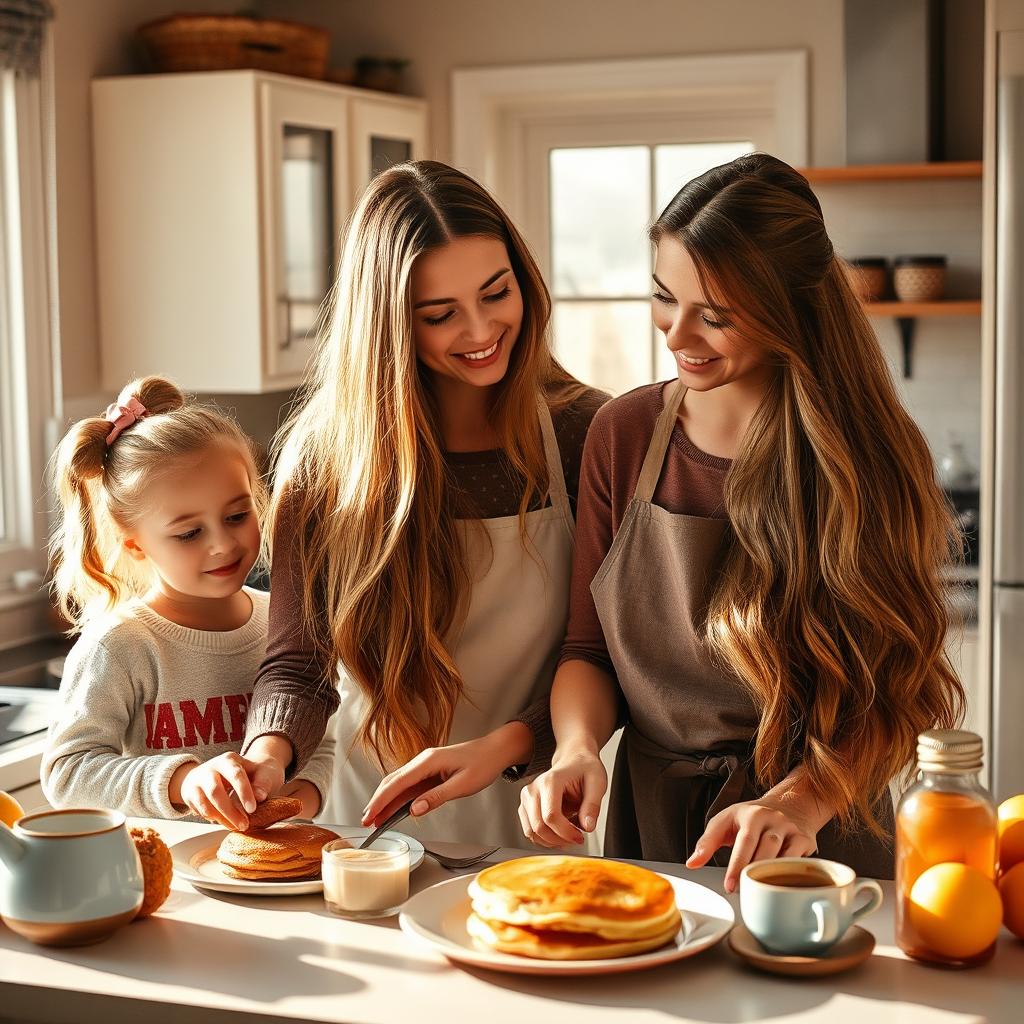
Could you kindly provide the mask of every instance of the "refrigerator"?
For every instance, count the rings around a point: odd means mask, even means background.
[[[992,791],[999,800],[1024,791],[1024,547],[1024,31],[998,31],[996,51],[995,184],[995,287],[994,460],[991,622],[992,661],[991,740]]]

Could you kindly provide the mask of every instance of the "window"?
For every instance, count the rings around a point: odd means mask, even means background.
[[[53,264],[51,211],[52,207],[52,63],[48,44],[44,46],[42,76],[24,76],[9,70],[0,71],[0,597],[13,587],[16,573],[33,580],[32,573],[44,574],[48,503],[44,479],[46,462],[51,446],[47,437],[56,401],[51,345],[53,336],[49,284]]]
[[[650,311],[654,249],[647,240],[646,230],[683,184],[706,170],[756,148],[751,140],[727,142],[552,149],[549,164],[550,283],[553,299],[553,338],[557,357],[575,377],[616,394],[653,381],[674,376],[676,372],[660,334],[652,327]]]

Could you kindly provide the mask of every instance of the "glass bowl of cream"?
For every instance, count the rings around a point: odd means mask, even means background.
[[[410,859],[409,846],[403,839],[381,837],[374,842],[372,849],[356,849],[344,838],[327,843],[322,850],[322,874],[325,904],[331,913],[352,919],[369,919],[387,917],[398,913],[409,894]]]

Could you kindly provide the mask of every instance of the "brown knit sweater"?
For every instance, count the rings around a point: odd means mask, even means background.
[[[302,769],[323,738],[328,720],[338,705],[334,665],[320,660],[308,632],[301,629],[300,567],[295,556],[298,523],[284,511],[276,524],[273,542],[275,555],[271,571],[271,595],[267,652],[257,675],[249,707],[243,753],[260,735],[279,734],[289,738],[296,755],[289,769],[289,776]],[[447,453],[446,460],[453,483],[460,493],[459,505],[469,513],[485,519],[516,515],[526,482],[516,473],[504,451]],[[552,414],[571,506],[575,510],[584,440],[595,413],[609,398],[604,392],[589,388],[570,405]],[[527,710],[531,718],[547,719],[547,698]],[[535,753],[550,757],[550,750],[546,748]]]

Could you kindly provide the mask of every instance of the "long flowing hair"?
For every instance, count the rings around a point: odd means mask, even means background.
[[[778,158],[753,153],[713,169],[684,186],[650,230],[653,242],[672,234],[693,258],[704,293],[736,338],[755,347],[776,369],[727,476],[724,499],[734,536],[708,609],[705,635],[712,649],[748,686],[761,712],[753,759],[757,781],[768,787],[801,763],[815,794],[839,811],[844,827],[859,817],[878,833],[873,807],[892,779],[909,765],[918,733],[933,726],[952,727],[963,715],[964,691],[943,650],[949,623],[942,574],[961,544],[948,503],[937,484],[927,443],[901,402],[882,352],[827,234],[819,203],[805,178]]]
[[[520,233],[486,190],[465,174],[438,162],[421,161],[395,166],[374,178],[351,217],[312,372],[280,437],[270,516],[275,525],[283,515],[298,525],[293,550],[273,553],[289,562],[302,609],[303,627],[325,665],[340,663],[366,696],[368,710],[356,739],[384,765],[404,762],[426,747],[446,741],[463,684],[449,645],[464,615],[470,582],[456,525],[456,493],[449,479],[431,376],[416,359],[410,297],[411,274],[416,258],[463,236],[487,236],[504,242],[523,298],[523,322],[504,379],[493,389],[490,419],[499,444],[526,485],[518,509],[525,544],[525,511],[548,494],[548,476],[535,404],[542,391],[556,409],[575,398],[582,387],[553,360],[547,336],[551,297]]]
[[[53,570],[52,588],[61,611],[76,633],[93,617],[116,610],[131,598],[143,596],[154,583],[154,570],[148,559],[140,563],[125,553],[122,538],[147,513],[146,492],[156,476],[179,464],[181,459],[198,457],[223,444],[235,449],[246,465],[256,514],[261,521],[266,509],[266,488],[258,470],[255,446],[233,419],[210,406],[189,402],[175,383],[157,375],[134,380],[123,387],[115,404],[125,407],[131,398],[141,402],[149,414],[122,432],[109,446],[106,440],[112,425],[102,414],[73,423],[56,451],[51,468],[59,505],[56,526],[49,542]]]

